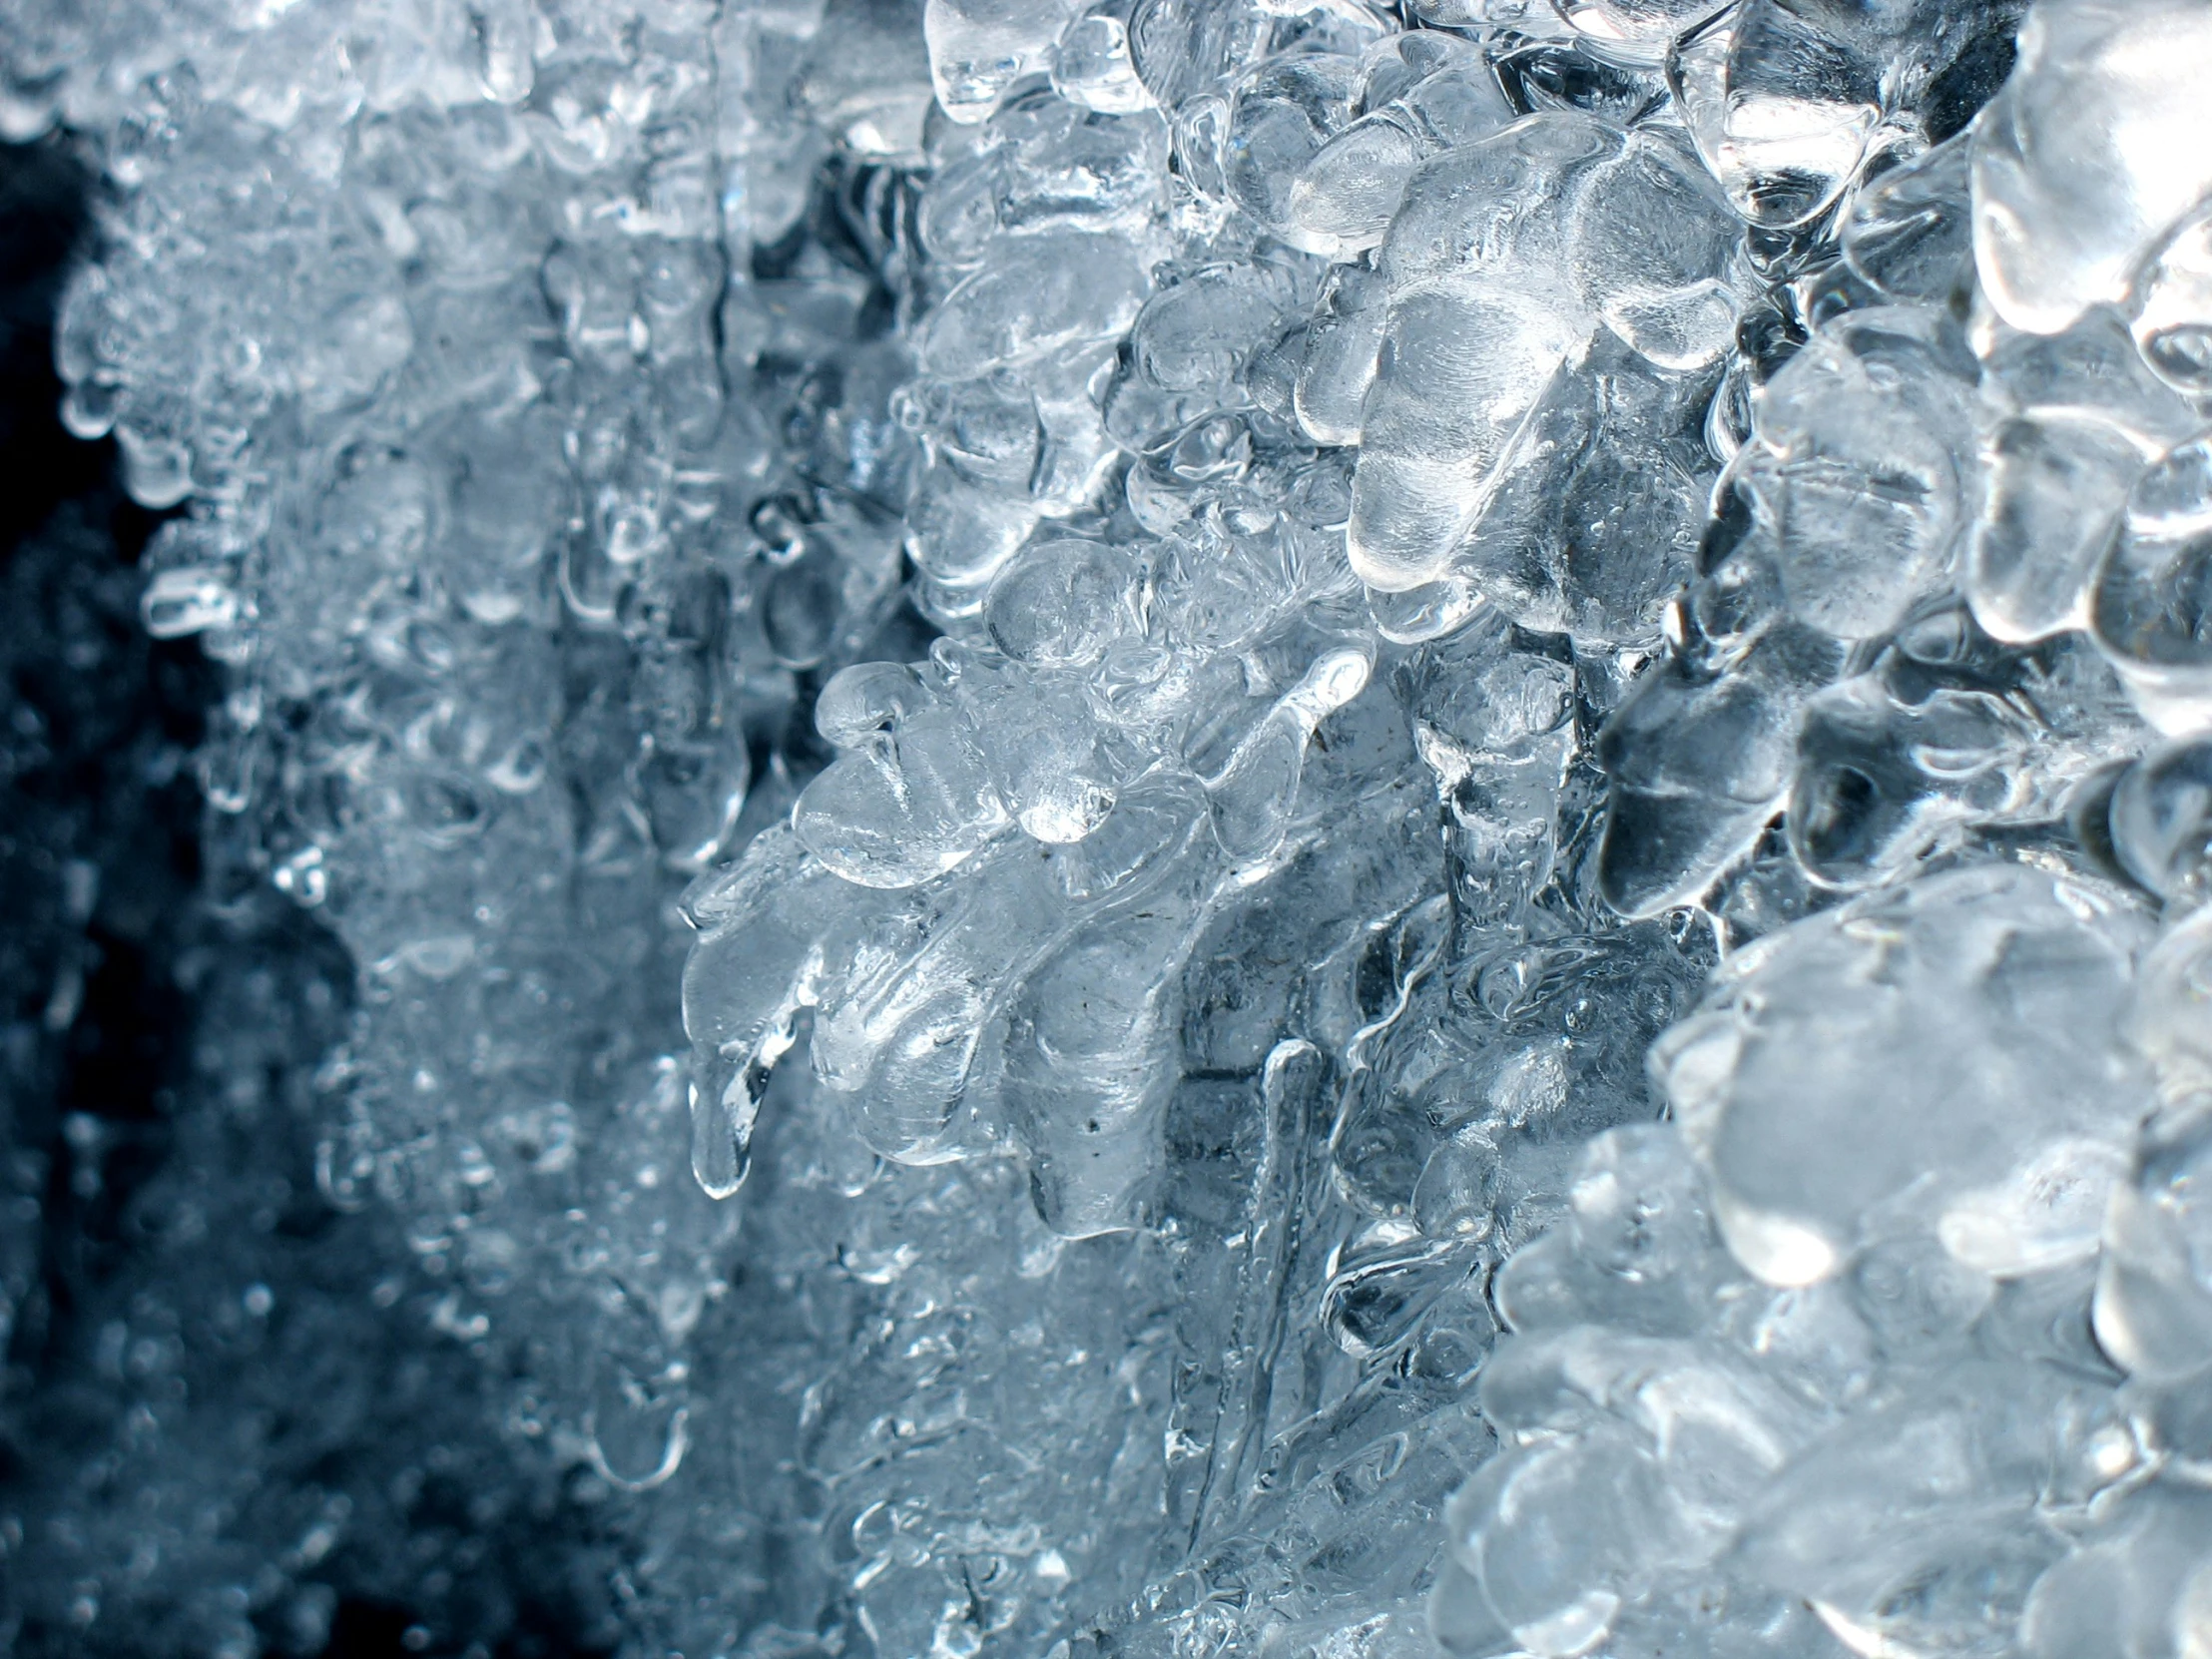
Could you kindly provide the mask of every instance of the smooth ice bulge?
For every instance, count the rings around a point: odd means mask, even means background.
[[[103,159],[114,197],[58,330],[72,426],[116,435],[138,499],[164,507],[144,616],[224,664],[231,691],[202,765],[239,854],[337,928],[363,995],[323,1073],[323,1202],[395,1215],[427,1334],[479,1363],[514,1482],[589,1479],[613,1642],[632,1653],[1106,1656],[2197,1655],[2212,1639],[2207,960],[2212,695],[2201,595],[2212,538],[2210,21],[2199,0],[1892,4],[1291,0],[673,0],[408,12],[307,0],[284,9],[14,10],[0,25],[9,131],[65,124]],[[100,1585],[91,1639],[125,1652],[164,1595],[222,1603],[208,1559],[256,1561],[249,1611],[314,1579],[310,1559],[222,1522],[145,1573],[45,1544],[24,1604]]]

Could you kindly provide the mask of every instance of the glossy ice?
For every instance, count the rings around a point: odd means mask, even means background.
[[[21,11],[0,36],[17,130],[59,117],[96,137],[117,190],[106,247],[73,286],[60,353],[78,426],[118,432],[142,500],[191,506],[163,535],[148,625],[201,636],[234,677],[210,782],[279,886],[336,918],[368,993],[330,1074],[329,1200],[397,1207],[450,1326],[509,1386],[526,1454],[624,1489],[632,1651],[938,1654],[2191,1654],[2211,1638],[2199,1469],[2212,1354],[2196,944],[2208,853],[2205,438],[2205,15],[2196,1],[1849,5],[1220,0],[808,0],[370,14],[315,0],[273,13]]]

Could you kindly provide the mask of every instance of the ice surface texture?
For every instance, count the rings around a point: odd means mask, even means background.
[[[2203,915],[2212,875],[2212,668],[2200,591],[2212,549],[2212,15],[2199,0],[1566,1],[812,0],[461,6],[303,3],[103,13],[25,3],[0,21],[9,131],[65,122],[97,147],[114,188],[101,251],[71,287],[57,348],[76,430],[115,433],[141,501],[190,506],[160,537],[146,624],[201,639],[232,679],[207,785],[276,886],[328,917],[359,965],[361,1010],[323,1068],[325,1201],[399,1217],[440,1327],[498,1378],[518,1455],[619,1492],[624,1640],[638,1653],[1543,1655],[2196,1655],[2212,1644],[2212,1265]]]

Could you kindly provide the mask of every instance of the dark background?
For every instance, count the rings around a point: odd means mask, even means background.
[[[266,1652],[535,1658],[606,1650],[612,1627],[589,1589],[600,1544],[557,1490],[533,1495],[497,1443],[493,1398],[475,1359],[429,1338],[406,1302],[371,1295],[405,1255],[381,1216],[341,1216],[318,1198],[312,1175],[312,1073],[343,1025],[354,976],[343,946],[262,880],[205,806],[192,761],[223,679],[193,641],[154,642],[139,627],[140,558],[160,521],[124,495],[112,442],[80,443],[59,426],[51,326],[71,262],[95,234],[95,178],[64,139],[0,149],[0,1286],[16,1309],[0,1399],[0,1643],[23,1655],[184,1652],[198,1646],[181,1598],[282,1555],[307,1504],[341,1498],[349,1516],[336,1547],[251,1615]],[[220,1535],[169,1553],[135,1591],[114,1589],[116,1563],[144,1536],[180,1537],[217,1474],[228,1506]],[[169,1340],[158,1376],[116,1362],[118,1331]],[[261,1286],[277,1312],[262,1322],[207,1318]],[[111,1580],[89,1627],[69,1611],[87,1573]],[[149,1436],[131,1414],[159,1388],[161,1429]]]

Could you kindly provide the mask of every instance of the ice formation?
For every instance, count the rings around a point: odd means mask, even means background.
[[[0,131],[69,130],[103,166],[110,196],[58,321],[70,427],[117,440],[136,499],[160,509],[144,625],[199,642],[228,678],[201,770],[231,856],[330,923],[357,967],[358,1006],[317,1070],[319,1200],[404,1238],[374,1311],[280,1283],[261,1302],[364,1344],[396,1301],[473,1362],[483,1402],[452,1408],[490,1504],[566,1473],[602,1517],[576,1555],[624,1652],[919,1659],[1859,1654],[2199,1659],[2212,1640],[2212,678],[2201,596],[2212,545],[2212,8],[2201,0],[135,0],[103,9],[21,0],[0,8]],[[265,1449],[262,1511],[211,1499],[134,1556],[115,1483],[12,1526],[14,1617],[104,1651],[314,1651],[316,1563],[342,1531],[381,1524]],[[189,1505],[198,1421],[155,1392],[122,1431]],[[330,1537],[281,1542],[269,1505]]]

